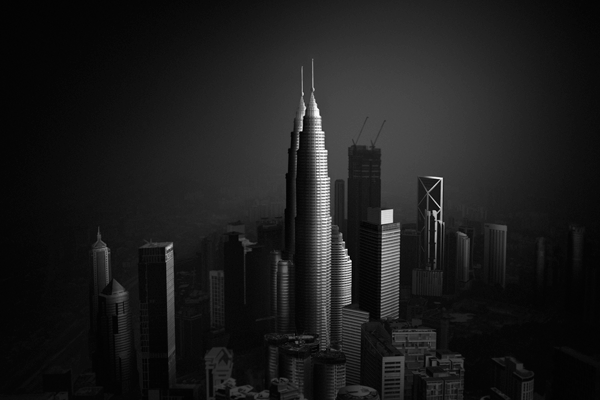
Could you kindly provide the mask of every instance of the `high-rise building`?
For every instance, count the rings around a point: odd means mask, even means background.
[[[369,312],[360,309],[357,303],[352,304],[344,307],[342,311],[342,349],[346,356],[346,380],[347,384],[354,385],[360,384],[361,358],[361,340],[362,324],[369,322]]]
[[[306,108],[304,101],[303,80],[303,72],[301,68],[301,95],[298,108],[294,120],[294,127],[291,133],[291,143],[288,152],[288,171],[286,174],[286,195],[285,218],[285,250],[282,258],[292,260],[295,252],[295,223],[297,202],[296,195],[296,183],[298,162],[297,161],[297,153],[299,149],[300,140],[300,136],[303,129],[303,125]]]
[[[289,342],[279,346],[279,369],[281,377],[288,378],[298,389],[305,399],[313,400],[313,375],[311,353],[311,348],[301,342],[299,343]]]
[[[281,260],[278,262],[277,277],[277,333],[287,333],[292,331],[291,316],[292,316],[291,309],[291,297],[290,266],[291,262],[286,260]]]
[[[404,229],[404,225],[401,234],[400,269],[400,295],[401,299],[406,299],[412,288],[412,270],[419,267],[418,259],[419,255],[418,248],[418,235],[416,229]]]
[[[422,176],[424,177],[418,177],[418,196],[417,231],[419,235],[419,267],[434,270],[444,270],[444,240],[443,203],[443,177]]]
[[[444,294],[449,295],[453,295],[458,291],[468,288],[470,268],[470,240],[466,233],[458,231],[456,232],[449,232],[447,235],[447,245],[446,268],[444,272]]]
[[[507,226],[495,224],[485,223],[484,228],[484,258],[483,269],[484,281],[490,285],[498,284],[504,288],[506,283],[506,256]]]
[[[90,356],[94,365],[95,354],[97,346],[97,339],[98,297],[103,289],[108,285],[112,278],[111,263],[111,254],[110,249],[101,239],[100,229],[98,226],[97,241],[93,244],[90,253],[91,274],[89,299],[90,303],[90,325],[89,346]]]
[[[277,311],[277,292],[278,282],[277,278],[278,270],[278,264],[281,259],[281,250],[274,250],[269,253],[270,275],[269,289],[270,303],[270,315],[273,317],[271,325],[271,329],[273,332],[276,331]]]
[[[581,308],[580,304],[583,299],[584,283],[584,265],[583,260],[585,231],[585,227],[577,224],[570,224],[568,234],[568,244],[567,249],[568,269],[569,283],[568,298],[568,305],[571,311],[578,313]]]
[[[257,238],[258,244],[262,245],[267,253],[274,250],[282,250],[284,245],[284,224],[282,218],[278,217],[273,219],[263,218],[257,223]]]
[[[492,378],[491,387],[495,388],[512,399],[521,400],[528,400],[533,399],[534,387],[534,373],[524,368],[522,363],[518,361],[513,357],[500,357],[498,358],[492,358]]]
[[[98,360],[97,377],[100,384],[107,392],[119,394],[128,393],[132,388],[135,357],[134,358],[132,317],[130,308],[128,291],[119,284],[116,280],[112,279],[99,295],[98,314]]]
[[[250,325],[246,327],[246,333],[253,331],[255,334],[253,340],[258,343],[265,334],[270,332],[269,326],[271,319],[270,300],[268,286],[270,279],[269,255],[265,247],[259,244],[254,244],[247,247],[246,260],[246,307],[250,321]]]
[[[323,350],[314,355],[312,360],[313,366],[313,386],[314,400],[335,400],[338,392],[342,388],[346,386],[346,357],[342,351]]]
[[[337,179],[334,184],[334,195],[333,224],[338,226],[340,231],[345,236],[347,235],[346,230],[345,202],[345,181],[342,179]]]
[[[226,240],[224,244],[224,290],[225,312],[225,330],[232,335],[236,333],[240,332],[241,328],[246,326],[247,321],[246,306],[247,299],[246,272],[246,253],[251,243],[245,237],[243,232],[233,230],[226,233]]]
[[[443,280],[444,272],[440,270],[430,270],[422,268],[417,269],[413,269],[412,284],[412,294],[418,296],[438,297],[442,296],[443,286]]]
[[[474,265],[474,260],[475,238],[475,228],[471,226],[459,226],[457,231],[464,233],[468,236],[470,243],[470,247],[469,264],[472,268]]]
[[[392,341],[390,336],[381,323],[377,321],[363,323],[362,328],[361,367],[361,383],[374,388],[379,391],[382,400],[389,400],[396,399],[400,400],[404,398],[404,379],[405,357],[403,353],[392,345]]]
[[[352,264],[343,240],[343,236],[336,225],[332,225],[331,274],[331,344],[338,343],[342,340],[342,308],[351,304],[352,268]]]
[[[295,243],[294,262],[295,266],[296,328],[299,332],[305,331],[314,332],[320,335],[322,342],[325,346],[329,345],[331,308],[331,226],[330,203],[330,179],[328,175],[327,154],[325,147],[325,134],[321,127],[321,118],[314,94],[314,74],[312,91],[304,117],[297,155]]]
[[[381,207],[381,149],[370,146],[352,144],[348,150],[349,161],[348,178],[348,196],[347,239],[349,254],[353,262],[353,302],[359,302],[360,290],[359,274],[360,268],[359,252],[360,228],[361,221],[366,220],[368,207]]]
[[[224,271],[220,270],[214,270],[210,272],[210,307],[211,329],[218,330],[225,328],[225,315],[224,280]]]
[[[372,319],[376,319],[389,317],[398,318],[399,309],[400,263],[400,223],[393,223],[393,209],[369,208],[366,220],[361,222],[359,246],[360,246],[360,304],[362,309],[369,312]]]
[[[141,380],[142,396],[147,398],[149,389],[168,390],[170,385],[176,383],[175,303],[174,282],[174,251],[172,242],[165,242],[159,243],[149,242],[139,248],[139,262],[138,267],[140,314],[141,356]]]

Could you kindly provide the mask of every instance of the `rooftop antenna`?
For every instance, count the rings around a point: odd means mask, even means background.
[[[377,135],[375,139],[375,141],[371,141],[371,146],[372,150],[374,148],[379,136],[386,121],[387,120],[384,120]]]
[[[301,66],[301,93],[302,97],[304,96],[303,85],[303,66]]]
[[[360,135],[361,135],[365,125],[368,119],[368,115],[365,119],[365,120],[361,129],[357,138],[356,143],[352,138],[353,145],[356,146],[360,137]]]
[[[314,59],[311,59],[312,69],[312,92],[316,91],[315,90],[314,85]]]

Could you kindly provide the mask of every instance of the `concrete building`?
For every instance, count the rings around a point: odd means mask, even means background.
[[[496,389],[514,400],[529,400],[533,399],[534,393],[534,373],[524,368],[522,363],[518,361],[513,357],[491,358],[492,371],[491,376],[491,387]]]
[[[356,303],[346,306],[342,309],[342,349],[346,356],[346,383],[352,385],[358,385],[360,382],[361,360],[362,324],[369,322],[369,313],[359,308],[358,303]]]
[[[361,281],[360,290],[360,302],[361,308],[369,312],[372,319],[387,318],[398,318],[400,275],[400,223],[393,223],[393,209],[368,208],[367,220],[361,222],[360,229],[360,270],[359,277]]]
[[[326,350],[321,351],[314,355],[312,360],[313,366],[313,400],[335,400],[338,392],[342,388],[346,386],[346,358],[343,352],[339,351]]]
[[[507,227],[508,226],[488,223],[484,224],[484,258],[483,269],[484,281],[489,285],[499,284],[504,289],[506,285],[506,271]]]
[[[443,287],[444,271],[439,270],[417,269],[413,269],[412,282],[412,294],[416,296],[441,297],[443,293]]]
[[[343,236],[337,225],[332,225],[331,252],[331,342],[332,346],[337,347],[342,338],[342,308],[351,304],[352,292],[351,294],[352,280],[352,262],[345,247]]]
[[[297,343],[293,342],[288,342],[279,346],[279,366],[280,376],[289,379],[291,383],[295,385],[303,397],[312,400],[313,398],[313,373],[311,355],[311,347],[301,342]]]
[[[367,322],[362,325],[361,368],[361,383],[374,388],[380,393],[382,400],[388,400],[395,399],[402,400],[404,397],[404,380],[405,358],[404,354],[392,345],[392,341],[390,336],[380,322]]]
[[[214,330],[220,330],[225,328],[225,316],[224,271],[220,270],[214,270],[209,272],[210,280],[210,308],[211,328]]]
[[[148,391],[154,389],[159,390],[168,390],[170,385],[176,383],[175,301],[174,284],[174,249],[172,241],[159,243],[149,242],[139,248],[139,261],[138,268],[139,286],[141,357],[138,363],[138,369],[141,374],[140,384],[143,397],[148,397]]]

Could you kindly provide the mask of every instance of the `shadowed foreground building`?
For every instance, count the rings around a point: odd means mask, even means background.
[[[346,383],[351,385],[360,384],[361,358],[362,324],[369,322],[369,313],[359,308],[358,303],[354,303],[343,308],[342,313],[342,349],[346,356]]]
[[[319,352],[313,356],[313,386],[314,400],[335,400],[338,390],[346,385],[346,358],[343,352],[327,350]]]
[[[176,383],[176,350],[175,317],[174,274],[174,251],[172,242],[154,243],[150,242],[139,248],[138,278],[139,282],[141,357],[141,367],[138,362],[138,367],[141,374],[141,385],[143,397],[147,397],[150,389],[168,390],[170,386]]]
[[[534,387],[534,373],[524,368],[522,363],[511,357],[501,357],[497,358],[492,358],[492,377],[491,387],[497,389],[497,391],[492,391],[492,396],[496,396],[498,391],[516,400],[526,400],[533,399]],[[570,396],[568,398],[576,398]]]
[[[98,226],[97,240],[92,246],[90,253],[91,274],[89,299],[90,303],[90,323],[89,346],[90,357],[93,365],[96,363],[95,357],[95,353],[97,349],[98,311],[98,297],[104,288],[108,285],[111,280],[112,273],[111,268],[111,254],[110,249],[101,239],[100,229]]]

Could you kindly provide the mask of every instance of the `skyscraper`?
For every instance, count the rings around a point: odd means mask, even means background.
[[[359,302],[359,281],[358,277],[359,273],[359,239],[360,223],[367,218],[367,209],[370,207],[381,207],[381,149],[362,145],[353,144],[348,150],[349,159],[348,192],[347,242],[350,256],[353,261],[353,302]]]
[[[362,309],[369,312],[372,319],[376,319],[388,317],[398,318],[399,309],[400,263],[400,223],[393,223],[393,209],[369,208],[366,220],[361,222],[359,246],[360,246],[360,304]]]
[[[296,242],[294,256],[296,279],[296,329],[301,332],[314,332],[320,335],[323,345],[329,345],[331,302],[331,226],[330,203],[330,179],[328,175],[327,154],[325,147],[325,134],[321,127],[321,118],[314,94],[314,73],[313,83],[309,102],[304,117],[299,147],[297,152],[296,203],[295,238]]]
[[[331,274],[331,343],[336,343],[342,340],[342,308],[351,304],[352,270],[352,264],[343,240],[343,235],[339,230],[337,225],[332,225]]]
[[[225,325],[225,310],[224,287],[224,271],[220,270],[214,270],[209,272],[210,280],[210,310],[211,328],[217,330],[223,329]]]
[[[286,174],[286,194],[285,221],[285,250],[283,256],[284,259],[293,260],[293,256],[295,251],[295,236],[296,200],[297,157],[297,152],[299,148],[299,144],[300,134],[303,129],[303,120],[305,115],[306,107],[304,102],[303,79],[303,72],[301,68],[301,97],[294,121],[294,127],[291,133],[291,143],[288,152],[288,171]]]
[[[104,387],[107,392],[121,394],[129,392],[132,388],[134,355],[132,318],[129,301],[129,293],[113,278],[99,295],[98,332],[98,366],[97,370],[98,382]]]
[[[443,178],[439,177],[425,176],[423,177],[418,177],[418,196],[417,231],[419,235],[419,267],[434,270],[443,270],[444,260],[444,248],[443,244],[444,236],[443,209]]]
[[[314,400],[335,400],[339,389],[346,387],[346,358],[343,352],[339,351],[333,351],[329,350],[321,351],[314,355],[312,360],[313,366],[313,386]]]
[[[487,223],[484,226],[484,263],[483,267],[484,281],[490,285],[498,284],[504,288],[506,281],[506,242],[507,226]]]
[[[143,397],[147,397],[149,389],[168,390],[169,386],[176,383],[176,355],[175,318],[174,267],[174,251],[172,242],[155,243],[151,242],[139,247],[139,262],[138,267],[140,314],[141,355],[141,384]]]
[[[342,312],[343,326],[342,336],[343,344],[343,350],[346,356],[346,381],[348,385],[360,384],[361,356],[361,330],[362,324],[369,321],[369,312],[360,309],[356,302],[343,308]]]
[[[343,179],[337,179],[334,184],[334,195],[333,224],[338,226],[341,233],[345,236],[347,236],[346,227],[345,204],[345,183]]]
[[[92,245],[92,249],[90,250],[91,272],[89,300],[90,300],[90,331],[89,344],[90,356],[93,362],[97,346],[96,339],[97,335],[98,301],[98,296],[111,280],[112,275],[111,268],[111,254],[110,250],[107,246],[101,239],[100,229],[98,226],[97,241]]]

